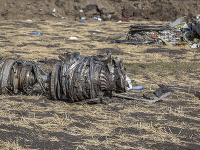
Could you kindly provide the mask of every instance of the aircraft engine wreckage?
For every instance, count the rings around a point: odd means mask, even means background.
[[[125,69],[122,64],[122,61],[118,58],[111,58],[111,54],[94,56],[80,56],[80,53],[76,52],[72,53],[67,53],[58,57],[62,60],[39,61],[41,62],[54,64],[53,65],[49,74],[45,74],[38,63],[31,61],[24,61],[9,59],[0,61],[0,94],[7,94],[11,93],[16,94],[20,92],[30,94],[33,90],[36,83],[40,83],[39,84],[42,90],[47,96],[57,100],[62,99],[69,99],[73,102],[87,101],[89,102],[91,101],[96,102],[107,103],[111,102],[111,96],[116,96],[128,99],[147,101],[152,102],[156,102],[170,94],[169,92],[165,94],[161,94],[162,96],[158,98],[153,101],[145,99],[141,99],[126,97],[124,95],[114,94],[113,92],[119,93],[126,92],[128,85],[126,79]]]

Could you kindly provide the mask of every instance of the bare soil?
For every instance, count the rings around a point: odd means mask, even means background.
[[[200,149],[200,100],[192,94],[179,91],[175,91],[161,102],[151,104],[145,102],[128,100],[116,98],[112,98],[113,102],[108,105],[98,104],[94,105],[70,103],[66,101],[54,101],[45,97],[40,91],[36,91],[34,95],[0,95],[0,149],[105,149],[162,149],[171,150],[178,149],[185,150]],[[91,21],[86,23],[72,22],[61,20],[43,21],[20,21],[6,20],[0,22],[0,49],[2,58],[10,58],[36,61],[47,57],[53,59],[58,59],[58,55],[68,52],[77,51],[84,55],[102,54],[108,50],[112,51],[113,57],[120,57],[123,61],[126,68],[128,76],[139,84],[144,86],[144,91],[132,91],[126,94],[136,97],[141,97],[146,93],[152,93],[158,88],[158,84],[163,84],[195,89],[200,91],[200,82],[199,78],[200,70],[200,49],[190,49],[188,45],[175,47],[146,45],[131,45],[115,43],[106,39],[109,35],[126,32],[128,31],[129,26],[139,22],[130,22],[124,23]],[[31,31],[41,32],[44,35],[31,35]],[[77,37],[77,40],[69,40],[71,36]]]
[[[177,18],[184,16],[188,18],[195,15],[200,13],[199,10],[200,0],[100,0],[40,0],[1,0],[0,11],[0,20],[19,20],[23,19],[46,20],[57,19],[63,17],[67,20],[72,21],[77,20],[75,21],[80,21],[81,17],[86,17],[87,19],[91,19],[95,16],[100,17],[105,20],[117,20],[120,18],[125,18],[131,20],[137,20],[139,21],[144,20],[153,21],[151,20],[162,21],[173,21]],[[52,12],[55,7],[56,12],[53,16]],[[111,13],[111,19],[106,17]]]

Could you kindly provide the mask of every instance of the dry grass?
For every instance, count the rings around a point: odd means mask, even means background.
[[[104,149],[199,149],[200,139],[199,134],[200,130],[199,99],[191,94],[175,91],[161,102],[153,104],[146,103],[138,101],[132,101],[114,98],[112,103],[108,105],[96,104],[98,105],[77,104],[73,104],[62,101],[53,101],[48,99],[41,95],[26,96],[22,95],[10,96],[4,95],[0,95],[0,149]],[[127,74],[139,84],[143,85],[145,89],[141,92],[134,91],[129,93],[131,95],[141,96],[146,92],[152,92],[158,87],[157,84],[164,84],[177,86],[190,87],[200,90],[199,86],[200,84],[199,76],[200,70],[200,54],[199,49],[191,49],[187,46],[181,47],[158,47],[150,45],[130,45],[113,43],[105,39],[110,35],[129,31],[128,27],[136,22],[121,23],[111,22],[91,22],[84,24],[73,22],[65,22],[63,19],[62,22],[48,21],[41,22],[9,21],[0,22],[1,31],[0,42],[1,57],[36,61],[45,57],[53,58],[57,59],[59,54],[71,51],[78,51],[83,55],[101,54],[107,50],[111,50],[113,56],[122,58],[127,70]],[[32,31],[42,32],[43,36],[35,35],[31,35]],[[69,40],[69,36],[77,36],[78,40]]]

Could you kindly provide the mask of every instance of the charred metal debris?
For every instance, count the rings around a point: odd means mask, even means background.
[[[125,40],[116,40],[114,41],[118,43],[135,44],[155,44],[176,45],[184,45],[189,44],[191,48],[196,48],[200,46],[200,15],[197,15],[195,19],[193,18],[185,23],[182,23],[184,19],[184,17],[179,18],[173,22],[169,24],[165,25],[159,24],[141,24],[131,25],[129,31],[126,35],[126,36]],[[123,36],[118,36],[115,38],[119,38]]]
[[[125,98],[128,99],[124,95],[116,94],[117,93],[123,93],[127,91],[128,85],[125,72],[122,62],[119,58],[112,58],[110,52],[106,55],[88,56],[80,56],[80,52],[74,52],[72,53],[66,53],[59,56],[60,60],[47,59],[36,62],[32,61],[25,61],[9,59],[0,61],[0,94],[16,94],[20,93],[31,94],[33,91],[36,84],[39,84],[42,91],[49,98],[57,100],[63,99],[65,100],[69,100],[72,102],[89,102],[102,103],[106,104],[111,102],[111,97],[114,96]],[[132,98],[132,100],[139,100],[143,101],[154,102],[158,101],[167,96],[164,92],[161,98],[154,100],[154,101],[146,99]],[[41,68],[41,64],[47,64],[52,67],[50,67],[50,73],[45,73]]]

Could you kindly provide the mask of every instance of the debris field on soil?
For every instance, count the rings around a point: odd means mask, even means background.
[[[32,1],[21,0],[17,2],[11,1],[2,1],[0,21],[0,34],[1,68],[12,68],[8,71],[1,71],[4,81],[0,80],[2,91],[10,94],[0,94],[0,149],[126,149],[199,149],[200,145],[200,103],[199,99],[200,83],[199,77],[200,71],[200,47],[193,48],[188,44],[173,45],[169,44],[164,45],[156,44],[120,44],[112,40],[124,40],[131,27],[138,29],[145,25],[159,24],[166,25],[183,16],[188,20],[188,16],[197,15],[199,1],[179,1],[170,0],[134,1],[118,0],[94,1],[76,0],[68,3],[64,0]],[[101,65],[106,64],[102,71],[111,72],[118,70],[117,61],[110,66],[103,56],[110,50],[113,59],[121,58],[124,68],[120,71],[125,71],[130,80],[129,84],[133,86],[131,90],[122,94],[135,100],[112,97],[112,102],[106,105],[100,104],[73,103],[65,99],[58,100],[60,95],[58,83],[60,68],[64,64],[78,62],[83,59],[83,62],[89,62],[85,66],[84,78],[81,82],[90,87],[91,73]],[[43,85],[47,92],[49,87],[47,83],[42,84],[36,81],[33,75],[36,61],[39,65],[41,75],[36,74],[37,80],[50,81],[52,85],[51,98],[45,96],[44,90],[40,90]],[[116,81],[124,81],[125,74],[119,71],[113,81],[112,86],[105,86],[106,90],[113,89],[116,82],[124,90],[123,82]],[[151,100],[170,93],[171,94],[154,104],[136,100],[139,98]],[[78,91],[82,88],[75,79],[71,80],[65,79],[73,84],[70,93]],[[74,56],[74,52],[79,55],[70,59],[61,65],[59,55],[63,58],[68,54]],[[79,63],[70,73],[78,77],[80,69],[83,64]],[[14,96],[13,91],[21,90],[26,91],[32,90],[34,82],[34,92],[26,94],[20,93]],[[5,88],[7,78],[12,88]],[[83,93],[88,93],[92,92],[87,87]],[[92,59],[102,59],[92,64]],[[134,86],[141,90],[133,90]],[[71,96],[74,100],[79,98]],[[111,102],[107,99],[104,103]],[[189,33],[184,37],[190,37]],[[98,76],[104,76],[100,72]],[[111,93],[105,93],[108,97]],[[17,74],[18,80],[14,79]],[[101,89],[107,82],[103,83]],[[20,70],[18,75],[16,70]],[[53,75],[49,72],[54,71]],[[193,39],[193,42],[199,43]],[[51,80],[47,78],[52,76]]]

